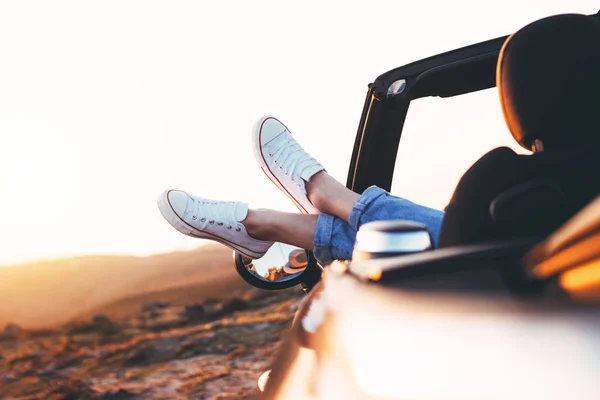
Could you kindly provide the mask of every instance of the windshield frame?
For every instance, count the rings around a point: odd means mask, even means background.
[[[509,35],[500,37],[429,57],[391,70],[379,76],[369,85],[356,136],[348,173],[346,187],[360,194],[370,186],[375,185],[387,191],[391,190],[394,169],[401,135],[411,101],[418,98],[435,96],[442,97],[451,97],[496,87],[496,65],[501,48]],[[406,81],[401,90],[394,93],[392,85],[400,80]],[[600,12],[588,16],[594,18],[600,18]]]
[[[360,193],[370,186],[375,185],[387,191],[391,190],[392,180],[400,139],[411,101],[419,98],[432,96],[450,97],[495,87],[495,67],[502,45],[508,36],[503,36],[498,38],[472,45],[424,59],[389,71],[381,75],[369,86],[356,137],[349,169],[346,186],[353,191]],[[405,81],[402,90],[397,93],[391,93],[390,86],[401,79]]]

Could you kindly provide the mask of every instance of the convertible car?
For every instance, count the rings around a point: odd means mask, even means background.
[[[463,174],[448,204],[437,248],[433,248],[427,227],[407,221],[384,221],[363,225],[358,232],[352,261],[320,266],[311,253],[285,246],[275,247],[283,259],[247,260],[234,252],[235,265],[242,277],[257,287],[277,290],[301,284],[307,294],[298,310],[291,330],[270,371],[259,380],[263,399],[432,399],[553,398],[600,399],[600,56],[600,15],[566,15],[551,16],[530,24],[515,33],[417,61],[382,74],[369,85],[350,164],[346,187],[359,192],[374,184],[390,191],[405,121],[410,118],[409,105],[429,96],[448,98],[485,90],[497,90],[507,127],[525,154],[518,154],[506,147],[492,149]]]

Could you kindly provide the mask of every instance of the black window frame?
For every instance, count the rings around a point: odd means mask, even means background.
[[[399,144],[411,101],[423,97],[451,97],[496,87],[496,64],[501,49],[509,34],[500,37],[453,50],[420,60],[391,70],[379,76],[369,85],[355,140],[347,178],[346,187],[360,194],[372,184],[390,192]],[[406,82],[404,90],[398,94],[388,94],[388,90],[393,83],[403,78]],[[600,12],[589,16],[600,19]]]

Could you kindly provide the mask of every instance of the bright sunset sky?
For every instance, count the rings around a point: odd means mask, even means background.
[[[511,32],[538,18],[564,12],[595,13],[600,7],[598,1],[507,0],[499,3],[483,1],[295,1],[94,1],[5,1],[0,3],[0,160],[0,264],[81,254],[147,254],[196,247],[200,242],[177,233],[161,218],[156,205],[157,195],[167,188],[180,188],[205,197],[249,201],[253,206],[295,210],[255,165],[250,145],[251,124],[261,115],[274,114],[284,121],[305,148],[324,164],[332,175],[345,182],[352,147],[368,83],[385,71],[418,59]],[[503,124],[494,89],[469,96],[463,101],[427,99],[411,107],[399,161],[398,194],[435,207],[443,207],[461,172],[487,150],[512,141]],[[446,121],[464,114],[464,125],[447,126]],[[453,134],[459,132],[477,141],[455,140]]]

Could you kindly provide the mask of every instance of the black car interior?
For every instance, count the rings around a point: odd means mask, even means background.
[[[598,266],[600,259],[600,196],[586,207],[562,227],[528,252],[524,258],[527,275],[535,279],[552,279],[556,277],[561,280],[561,286],[567,291],[578,296],[596,300],[600,298],[598,291],[600,284],[600,273]]]
[[[462,177],[447,208],[440,236],[440,249],[432,252],[350,264],[350,269],[357,276],[384,284],[438,288],[444,285],[449,289],[491,289],[492,281],[516,290],[537,291],[540,283],[525,273],[522,258],[527,251],[562,226],[600,194],[598,146],[600,142],[600,55],[600,17],[566,14],[545,18],[530,24],[512,35],[473,45],[398,68],[382,75],[370,86],[355,145],[347,186],[358,192],[374,183],[389,191],[396,153],[410,101],[423,96],[453,96],[498,85],[500,102],[509,131],[521,146],[534,152],[530,155],[519,155],[505,147],[494,149],[477,161]],[[386,88],[399,79],[406,80],[405,91],[394,95]]]
[[[600,191],[600,182],[596,177],[600,167],[600,160],[596,156],[600,142],[600,114],[597,109],[600,101],[600,46],[594,45],[600,42],[600,20],[582,15],[560,15],[546,18],[532,23],[509,37],[499,55],[497,69],[497,83],[501,104],[509,130],[520,145],[532,151],[536,139],[543,150],[530,155],[518,155],[508,148],[498,148],[483,156],[462,178],[447,209],[440,239],[440,247],[532,236],[544,236],[556,229],[593,199]]]

